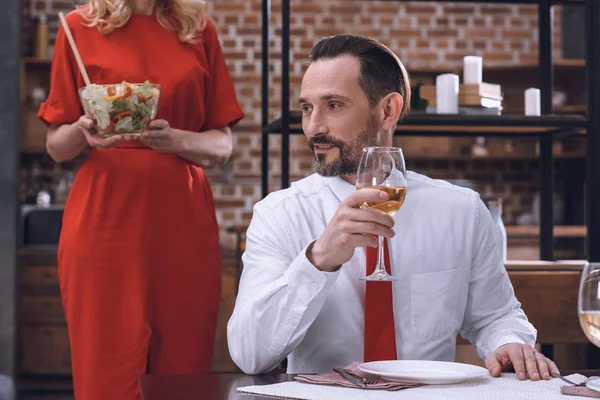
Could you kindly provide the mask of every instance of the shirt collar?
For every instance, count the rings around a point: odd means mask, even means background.
[[[349,196],[356,191],[356,187],[346,181],[340,177],[324,177],[324,178],[333,192],[340,202],[344,200]]]

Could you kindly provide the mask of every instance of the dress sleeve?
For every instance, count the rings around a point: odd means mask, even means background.
[[[245,116],[237,100],[235,89],[225,61],[215,28],[210,21],[208,21],[203,36],[204,44],[209,67],[209,73],[205,97],[206,113],[205,111],[206,119],[203,130],[215,129],[225,126],[233,127]]]
[[[37,116],[47,125],[57,126],[68,123],[72,123],[78,120],[83,113],[83,108],[79,96],[77,84],[77,75],[79,72],[75,58],[69,46],[68,40],[61,24],[56,35],[55,48],[51,67],[50,88],[49,95],[45,102],[41,104]]]

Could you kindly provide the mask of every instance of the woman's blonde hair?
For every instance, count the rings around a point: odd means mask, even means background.
[[[206,27],[206,14],[204,1],[196,0],[156,0],[155,13],[160,24],[167,29],[176,31],[181,42],[194,43],[199,41],[198,33]],[[132,6],[129,0],[90,0],[87,6],[78,9],[82,16],[88,22],[87,26],[95,27],[103,34],[110,34],[116,29],[125,25],[132,15]]]

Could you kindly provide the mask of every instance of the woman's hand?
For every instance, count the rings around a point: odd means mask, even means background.
[[[94,126],[95,124],[93,120],[86,116],[81,116],[77,123],[84,133],[87,141],[90,146],[103,150],[111,148],[121,143],[126,142],[132,141],[137,139],[137,137],[130,135],[113,135],[109,137],[105,137],[98,135],[94,133]]]
[[[169,123],[165,120],[152,120],[150,123],[146,131],[142,133],[141,138],[142,142],[149,147],[157,151],[164,153],[178,153],[184,151],[184,145],[182,135],[170,127]]]

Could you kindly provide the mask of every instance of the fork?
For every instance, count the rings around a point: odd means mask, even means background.
[[[555,373],[551,375],[554,376],[552,377],[558,378],[565,382],[569,384],[577,387],[581,387],[586,385],[586,382],[578,383],[580,384],[575,383],[564,377],[559,373]]]
[[[356,374],[349,370],[344,368],[334,368],[334,372],[335,371],[341,374],[343,372],[347,374],[366,385],[373,384],[378,382],[379,378],[378,376],[368,374],[367,377],[359,376],[361,375]]]
[[[366,388],[366,385],[363,379],[355,376],[345,369],[341,368],[334,368],[333,370],[342,376],[347,380],[352,383],[362,388]]]

